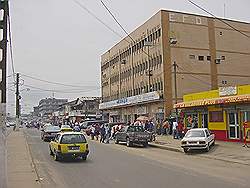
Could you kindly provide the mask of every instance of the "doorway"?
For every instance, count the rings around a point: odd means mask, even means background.
[[[201,121],[202,125],[201,124],[202,128],[208,128],[208,114],[202,114],[202,123]]]
[[[229,131],[228,129],[229,133],[229,138],[232,139],[239,139],[240,137],[240,131],[239,120],[238,113],[236,112],[229,112],[228,115]]]

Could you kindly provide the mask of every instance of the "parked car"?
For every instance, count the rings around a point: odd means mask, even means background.
[[[68,125],[62,125],[60,131],[63,132],[71,132],[74,130]]]
[[[11,126],[15,126],[17,124],[14,122],[10,122],[9,125]]]
[[[184,150],[185,154],[186,153],[190,150],[197,150],[204,149],[207,151],[209,151],[211,146],[215,144],[215,135],[210,132],[207,128],[196,128],[188,130],[184,137],[181,141],[181,146]]]
[[[58,126],[54,126],[50,125],[52,126],[48,126],[44,129],[41,129],[41,139],[45,141],[49,141],[55,138],[56,134],[60,132],[60,127]]]
[[[144,130],[142,126],[136,126],[132,125],[130,126],[126,126],[124,127],[115,134],[115,143],[117,144],[120,142],[126,142],[126,145],[129,147],[134,145],[132,144],[141,144],[145,147],[147,146],[149,141],[150,141],[150,134]]]
[[[89,153],[88,143],[87,142],[85,137],[82,133],[76,132],[60,132],[62,133],[58,133],[54,140],[49,143],[50,156],[51,155],[53,155],[54,160],[57,161],[67,157],[75,158],[80,157],[84,160],[86,160]]]
[[[89,121],[84,121],[84,122],[80,124],[80,128],[82,129],[86,129],[90,126],[97,123],[101,124],[106,123],[108,123],[108,121],[102,120],[87,120]]]

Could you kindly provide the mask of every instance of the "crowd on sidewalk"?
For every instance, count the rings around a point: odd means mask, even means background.
[[[153,133],[155,129],[155,125],[152,120],[146,120],[144,121],[136,121],[133,123],[127,122],[129,123],[119,123],[110,125],[109,123],[102,124],[98,123],[96,123],[92,125],[88,128],[86,130],[86,134],[91,137],[92,140],[96,139],[97,140],[101,142],[99,143],[104,143],[108,144],[110,140],[116,139],[115,138],[115,136],[116,132],[121,131],[124,127],[128,125],[141,126],[145,129],[144,130],[150,133]]]

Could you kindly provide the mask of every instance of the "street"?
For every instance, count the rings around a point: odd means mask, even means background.
[[[149,148],[135,147],[129,148],[124,145],[106,144],[101,144],[95,141],[89,141],[90,149],[90,155],[86,162],[80,161],[68,160],[60,162],[56,162],[49,154],[48,149],[48,142],[41,141],[40,136],[40,132],[36,129],[24,129],[25,135],[29,145],[36,171],[40,179],[42,187],[60,187],[64,188],[73,186],[76,188],[80,187],[105,188],[121,188],[134,187],[138,188],[165,187],[177,188],[182,187],[202,188],[221,187],[234,188],[249,187],[250,183],[249,176],[250,166],[230,163],[221,161],[203,158],[198,155],[187,155],[180,153],[147,147]]]

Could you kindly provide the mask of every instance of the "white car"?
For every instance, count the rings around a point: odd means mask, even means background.
[[[211,146],[215,144],[215,135],[210,132],[207,128],[197,128],[187,131],[187,132],[184,137],[181,141],[181,146],[184,150],[185,154],[186,153],[190,150],[197,150],[204,149],[207,151],[209,151]]]

